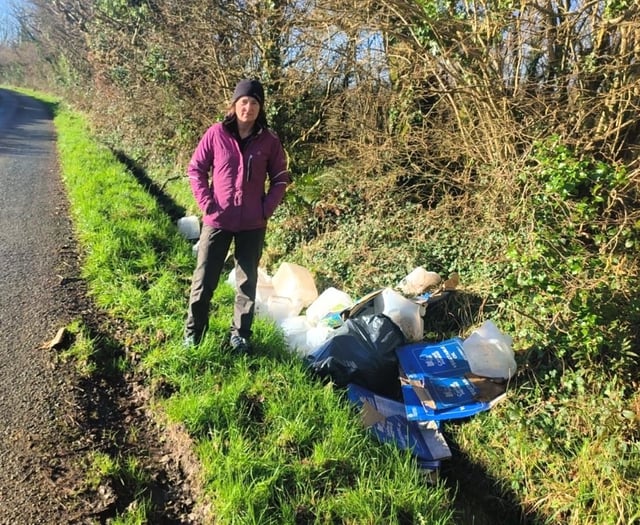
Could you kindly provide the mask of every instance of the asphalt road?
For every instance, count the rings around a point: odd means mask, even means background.
[[[49,109],[37,100],[0,88],[0,523],[16,525],[60,523],[59,519],[64,514],[63,495],[57,493],[55,485],[55,466],[51,460],[58,438],[58,421],[65,416],[65,403],[72,403],[66,378],[52,363],[51,351],[42,346],[54,337],[59,327],[66,325],[74,312],[73,295],[67,286],[68,260],[73,237],[67,210],[67,203],[57,166],[55,147],[55,131]]]
[[[95,330],[102,330],[102,321],[87,295],[85,283],[80,277],[79,263],[67,199],[57,164],[56,137],[50,109],[43,103],[11,91],[0,89],[0,525],[79,525],[105,523],[127,507],[138,496],[107,479],[98,488],[86,486],[86,473],[92,452],[118,449],[123,456],[135,456],[152,479],[145,494],[155,502],[149,523],[167,525],[185,525],[210,521],[206,504],[195,506],[193,481],[197,479],[197,461],[192,456],[189,439],[181,430],[163,428],[147,416],[145,401],[147,394],[136,374],[120,378],[84,378],[78,375],[72,364],[58,358],[60,350],[49,345],[59,329],[78,319]],[[127,440],[127,427],[136,428],[137,440]]]

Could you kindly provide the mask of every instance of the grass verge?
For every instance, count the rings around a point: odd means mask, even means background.
[[[83,272],[94,300],[107,313],[127,323],[126,344],[153,385],[163,384],[155,401],[157,410],[188,429],[201,464],[202,481],[217,523],[419,523],[438,524],[453,523],[450,493],[440,482],[429,486],[411,456],[394,447],[377,444],[361,427],[357,415],[342,393],[321,384],[307,373],[301,361],[287,351],[281,333],[264,318],[257,321],[254,341],[258,357],[232,357],[225,349],[234,291],[224,283],[216,293],[217,312],[204,342],[195,351],[182,348],[181,335],[189,281],[193,265],[190,246],[149,193],[109,150],[92,140],[88,122],[80,115],[58,106],[55,118],[62,175],[67,188],[77,235],[84,254]],[[120,469],[118,461],[111,459],[107,466]],[[101,471],[97,460],[94,474]]]

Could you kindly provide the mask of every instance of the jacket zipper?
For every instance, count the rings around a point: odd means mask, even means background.
[[[250,155],[248,159],[247,166],[247,182],[249,182],[251,178],[252,162],[253,155]]]

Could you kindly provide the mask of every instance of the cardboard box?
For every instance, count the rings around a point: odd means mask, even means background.
[[[482,400],[479,389],[476,398],[470,399],[466,397],[460,399],[460,404],[451,404],[445,407],[433,408],[433,402],[428,389],[420,385],[413,384],[407,378],[401,377],[401,386],[407,420],[419,422],[432,421],[442,421],[466,418],[491,409],[496,404],[505,398],[506,394],[503,388],[499,388],[502,392],[487,400]],[[485,383],[489,381],[485,378],[477,378],[480,382]],[[472,380],[466,378],[468,382]]]
[[[505,396],[505,384],[473,375],[464,355],[461,338],[454,338],[438,343],[417,343],[399,347],[396,351],[400,366],[400,378],[407,419],[411,421],[440,421],[465,418],[490,409]]]
[[[439,465],[438,461],[451,457],[451,452],[445,439],[437,425],[423,425],[407,420],[405,406],[400,402],[380,396],[360,386],[350,383],[347,388],[348,396],[353,403],[361,408],[361,416],[363,425],[367,428],[382,442],[390,442],[395,444],[403,450],[409,450],[419,459],[422,466],[429,468],[435,468]]]
[[[437,289],[417,296],[410,299],[423,307],[422,314],[424,316],[429,305],[437,303],[446,298],[455,291],[459,283],[459,278],[457,273],[452,273]],[[364,315],[373,315],[380,312],[375,303],[375,299],[385,289],[383,288],[373,291],[358,299],[355,304],[344,310],[340,313],[343,321],[350,317]]]

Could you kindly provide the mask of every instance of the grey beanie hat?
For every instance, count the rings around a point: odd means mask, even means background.
[[[254,98],[259,102],[261,106],[264,104],[264,90],[262,84],[257,80],[244,79],[239,81],[235,88],[232,99],[232,103],[234,103],[241,97],[246,96],[250,96]]]

